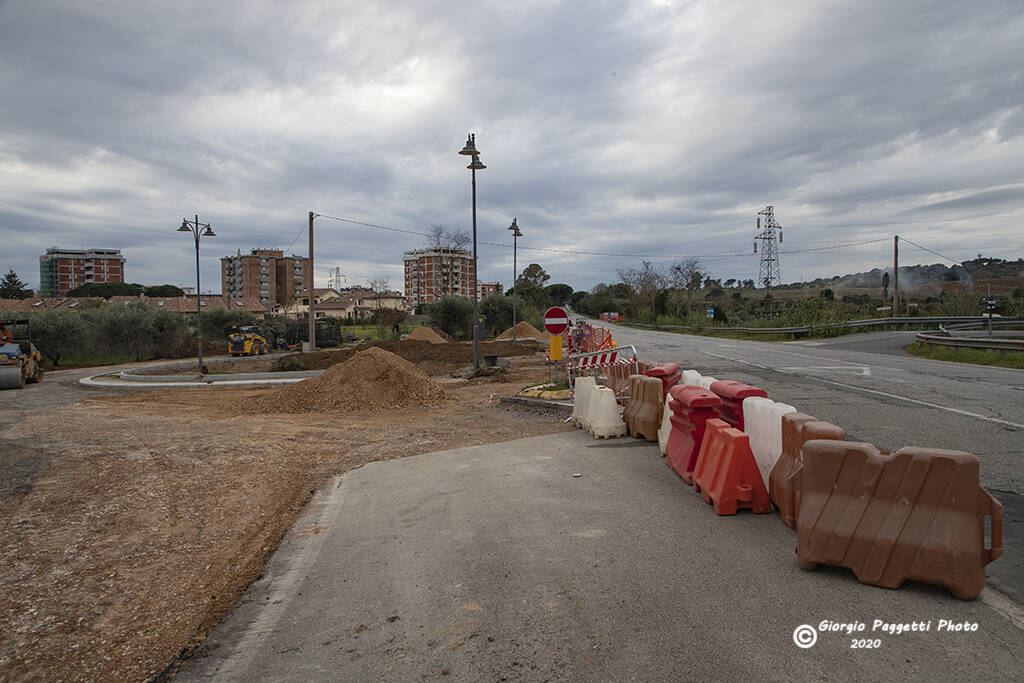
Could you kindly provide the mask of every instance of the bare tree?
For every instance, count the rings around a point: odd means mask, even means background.
[[[621,269],[616,271],[621,281],[629,286],[633,292],[633,299],[638,310],[650,310],[653,317],[656,313],[655,308],[655,298],[668,285],[668,280],[662,268],[654,265],[648,261],[643,261],[640,266]]]
[[[471,243],[471,237],[467,232],[461,229],[452,229],[442,225],[434,225],[428,230],[427,243],[428,248],[438,250],[440,257],[440,273],[425,283],[424,288],[437,299],[458,293],[458,289],[455,285],[460,270],[455,266],[457,256],[461,256],[458,252],[465,249]]]
[[[381,339],[384,339],[383,301],[384,294],[388,291],[389,279],[385,277],[372,278],[369,282],[369,287],[373,292],[375,296],[375,309],[378,328],[378,334]]]
[[[705,276],[701,262],[695,258],[689,258],[671,265],[672,286],[686,291],[687,315],[692,311],[694,295],[701,286]]]

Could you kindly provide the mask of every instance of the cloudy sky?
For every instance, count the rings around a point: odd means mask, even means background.
[[[953,259],[1024,256],[1024,14],[1019,2],[887,1],[507,1],[139,2],[0,0],[0,268],[38,286],[38,257],[47,247],[123,249],[129,282],[194,285],[194,242],[175,230],[187,215],[211,223],[218,237],[202,240],[203,291],[220,292],[219,257],[264,246],[306,255],[308,211],[356,222],[316,219],[317,287],[338,267],[353,285],[381,276],[402,287],[402,251],[424,246],[425,237],[358,225],[365,223],[418,233],[438,224],[471,229],[470,172],[458,152],[473,131],[486,169],[477,176],[480,280],[508,283],[512,278],[511,219],[520,224],[519,266],[538,261],[556,280],[582,289],[617,280],[616,270],[649,259],[661,265],[696,255],[717,278],[757,278],[759,259],[752,253],[755,215],[770,203],[785,231],[780,265],[784,283],[890,265],[894,233]],[[944,262],[932,254],[904,244],[901,263]]]

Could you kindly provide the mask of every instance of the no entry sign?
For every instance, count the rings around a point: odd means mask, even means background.
[[[546,331],[553,335],[559,335],[569,328],[569,317],[567,311],[560,307],[551,307],[544,313],[544,326]]]

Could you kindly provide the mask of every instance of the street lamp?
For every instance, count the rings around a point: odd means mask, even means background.
[[[514,216],[512,223],[507,230],[513,231],[514,241],[514,266],[513,289],[513,343],[517,342],[516,321],[516,311],[517,281],[518,274],[516,258],[517,248],[517,240],[522,234],[518,227],[516,218]]]
[[[181,226],[176,230],[179,232],[191,232],[194,234],[196,255],[196,271],[197,285],[196,289],[197,309],[197,335],[198,365],[200,375],[205,374],[203,366],[202,355],[201,310],[200,270],[199,267],[199,245],[201,236],[210,237],[216,236],[209,224],[203,224],[199,222],[197,214],[194,221],[189,221],[184,218]]]
[[[477,229],[476,206],[476,184],[475,175],[477,170],[482,170],[487,167],[479,160],[479,153],[475,146],[475,134],[468,134],[466,145],[458,154],[472,157],[471,163],[466,167],[472,171],[472,209],[473,231],[473,341],[474,369],[478,370],[480,366],[479,362],[478,305],[477,280]]]

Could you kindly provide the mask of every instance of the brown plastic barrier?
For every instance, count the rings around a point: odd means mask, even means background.
[[[656,442],[662,410],[661,383],[660,379],[641,375],[634,375],[629,378],[630,384],[630,397],[623,414],[627,427],[628,433],[632,436]]]
[[[946,586],[957,598],[976,599],[985,585],[985,565],[1002,555],[1002,505],[979,485],[979,463],[975,454],[906,446],[890,456],[881,454],[870,444],[814,439],[803,444],[802,491],[797,538],[798,563],[801,568],[811,570],[822,564],[851,568],[860,582],[895,589],[908,579]],[[985,548],[985,516],[991,517],[991,547]]]
[[[801,450],[805,442],[816,439],[845,440],[845,432],[841,428],[808,415],[798,412],[783,415],[781,419],[782,437],[782,452],[769,477],[769,492],[771,500],[779,509],[783,522],[792,528],[796,529],[800,505],[800,475],[802,464]]]
[[[704,437],[693,475],[693,486],[702,496],[706,502],[713,504],[716,515],[733,515],[740,509],[750,509],[757,514],[771,512],[771,505],[766,488],[750,447],[748,436],[722,420],[713,417],[707,421]]]
[[[641,370],[644,375],[658,378],[662,384],[662,401],[664,401],[669,391],[672,387],[677,385],[680,380],[681,376],[678,363],[666,363],[662,364],[656,364]]]
[[[723,403],[719,410],[720,418],[742,431],[744,427],[742,404],[743,399],[750,397],[767,397],[767,392],[763,389],[751,386],[737,381],[727,380],[719,380],[711,383],[710,390],[720,397]]]

